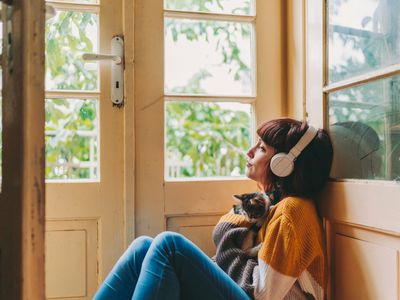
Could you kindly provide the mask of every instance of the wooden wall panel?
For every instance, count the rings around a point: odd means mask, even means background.
[[[395,218],[400,205],[399,201],[395,202],[393,198],[385,198],[384,194],[389,192],[394,186],[379,190],[381,195],[379,202],[374,197],[378,195],[377,183],[372,183],[368,186],[364,186],[363,190],[357,190],[355,186],[361,187],[361,183],[338,183],[331,183],[325,192],[326,196],[321,203],[327,237],[330,272],[328,295],[329,300],[375,299],[400,300],[400,267],[399,263],[400,243],[400,233],[397,229],[399,217]],[[375,186],[376,190],[371,187]]]
[[[356,299],[373,300],[378,299],[397,300],[397,293],[398,274],[397,265],[397,249],[391,248],[369,241],[365,241],[352,237],[345,236],[337,233],[335,235],[334,265],[335,299]]]
[[[221,215],[185,215],[183,216],[173,216],[167,217],[167,230],[178,232],[182,234],[193,242],[203,250],[207,255],[211,257],[215,254],[215,246],[212,240],[212,232]]]
[[[79,219],[77,220],[50,220],[46,222],[46,299],[91,300],[97,288],[99,277],[97,264],[98,250],[99,246],[98,241],[98,219]]]

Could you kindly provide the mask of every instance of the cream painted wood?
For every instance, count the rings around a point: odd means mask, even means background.
[[[164,210],[165,214],[175,214],[179,213],[188,214],[203,214],[218,213],[222,214],[231,208],[232,204],[236,203],[232,196],[233,194],[244,193],[249,191],[257,190],[257,185],[249,180],[243,184],[243,180],[232,179],[230,180],[203,181],[171,182],[165,183],[165,206]]]
[[[126,47],[130,52],[126,55],[127,78],[130,82],[125,84],[127,94],[126,103],[127,111],[125,115],[125,108],[112,107],[110,96],[110,80],[111,66],[108,62],[100,64],[100,91],[99,95],[100,125],[100,177],[99,182],[46,183],[47,191],[46,218],[52,222],[59,220],[67,220],[70,227],[63,230],[85,231],[85,224],[82,220],[96,220],[96,233],[90,233],[98,238],[98,251],[89,253],[89,259],[96,259],[96,274],[86,273],[87,294],[83,299],[91,299],[98,285],[108,273],[125,248],[127,235],[132,236],[132,229],[127,227],[133,223],[128,214],[132,214],[133,174],[133,131],[132,75],[133,61],[133,36],[128,34]],[[124,30],[132,29],[132,17],[127,16],[123,24],[123,6],[131,9],[134,3],[117,0],[101,0],[99,7],[99,32],[100,38],[99,52],[111,53],[111,38],[115,35],[122,35]],[[69,282],[64,282],[65,286],[58,289],[59,294],[52,288],[50,297],[63,297],[68,289]],[[62,270],[56,266],[46,266],[50,272],[49,277],[56,277]],[[68,92],[58,92],[68,97]],[[68,257],[68,252],[58,254]],[[53,245],[48,245],[49,249],[55,249]],[[80,96],[85,97],[86,93],[82,92]],[[130,169],[125,173],[125,167]]]
[[[328,299],[346,300],[351,299],[400,299],[400,271],[399,258],[400,236],[400,184],[393,182],[357,180],[344,180],[329,183],[320,197],[321,213],[324,219],[327,240],[329,261],[331,269],[328,291]],[[324,5],[327,1],[306,0],[306,36],[307,46],[306,65],[307,111],[310,122],[317,126],[327,126],[326,114],[327,110],[326,97],[324,93],[324,67],[327,63],[324,57],[326,38],[324,34]]]
[[[288,105],[287,115],[293,118],[300,120],[304,119],[306,116],[306,68],[305,63],[306,47],[304,31],[305,33],[305,0],[292,0],[287,1],[286,16],[287,14],[286,21],[287,30],[286,34],[287,44],[287,107]]]
[[[125,100],[124,113],[124,201],[124,210],[125,214],[124,219],[124,223],[125,249],[135,237],[135,224],[134,220],[135,212],[135,204],[134,202],[135,188],[135,130],[134,126],[135,122],[134,83],[134,13],[135,0],[123,0],[123,27],[125,51],[124,63],[125,65],[125,71],[124,78],[125,82],[124,89]]]
[[[222,214],[210,215],[193,215],[189,214],[188,216],[184,216],[180,215],[176,216],[167,216],[167,230],[178,232],[189,238],[193,242],[198,246],[210,257],[214,255],[216,249],[212,239],[212,233],[215,226]]]
[[[399,270],[400,233],[396,234],[378,231],[374,228],[333,221],[328,223],[330,224],[326,228],[330,243],[329,247],[331,268],[330,293],[330,299],[338,299],[342,300],[353,299],[382,299],[395,300],[400,298],[399,288],[400,275]]]
[[[153,236],[166,229],[180,231],[187,235],[209,254],[213,252],[210,236],[210,231],[219,218],[214,218],[210,224],[209,216],[218,216],[229,210],[233,202],[232,193],[256,190],[255,183],[247,179],[235,179],[168,181],[164,181],[164,59],[163,0],[137,0],[135,8],[135,117],[136,159],[135,226],[137,235],[145,234]],[[264,120],[286,114],[286,92],[283,80],[285,75],[283,61],[285,59],[283,35],[284,27],[282,23],[285,5],[279,0],[257,2],[256,31],[256,55],[257,97],[244,97],[246,102],[253,102],[257,124]],[[185,219],[185,225],[170,225],[181,220]]]
[[[377,245],[352,238],[336,234],[335,239],[335,285],[335,290],[334,299],[391,299],[395,300],[397,297],[397,283],[398,279],[397,272],[397,251],[394,249],[390,249]]]
[[[2,106],[2,184],[0,198],[0,299],[31,300],[44,299],[44,189],[44,108],[43,104],[44,92],[44,34],[43,30],[44,22],[44,2],[40,0],[15,0],[2,2],[3,37],[7,35],[5,24],[8,9],[4,2],[12,2],[12,15],[7,24],[12,26],[11,38],[12,44],[11,52],[7,52],[7,44],[10,39],[3,38],[2,69]]]
[[[70,220],[48,220],[46,224],[46,295],[48,299],[74,299],[78,300],[87,299],[89,295],[93,295],[97,288],[97,261],[99,245],[98,236],[98,219],[72,219]]]

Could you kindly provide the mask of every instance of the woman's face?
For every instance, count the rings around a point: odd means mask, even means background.
[[[251,179],[257,182],[263,186],[267,183],[265,181],[266,173],[266,168],[269,168],[268,162],[274,153],[274,148],[267,145],[260,139],[253,147],[248,150],[247,155],[246,176]]]

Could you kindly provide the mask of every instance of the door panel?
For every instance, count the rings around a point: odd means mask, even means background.
[[[47,298],[56,298],[91,299],[97,288],[124,250],[125,242],[124,163],[124,108],[113,107],[111,100],[111,62],[107,61],[99,63],[98,87],[87,78],[79,79],[87,85],[74,85],[78,90],[72,91],[60,84],[57,90],[46,91],[46,99],[88,99],[97,104],[97,112],[79,110],[80,123],[72,128],[77,128],[76,134],[86,136],[91,135],[83,129],[94,128],[88,120],[98,120],[97,131],[97,144],[89,146],[87,156],[82,156],[84,161],[80,163],[80,169],[91,168],[89,173],[81,172],[73,180],[68,179],[47,180],[46,189],[46,230],[48,239],[46,244]],[[93,24],[91,19],[80,19],[78,24],[92,24],[87,26],[86,34],[93,42],[93,48],[85,47],[91,51],[103,54],[111,54],[111,40],[114,35],[123,35],[122,22],[122,1],[101,0],[100,4],[77,1],[73,3],[50,2],[57,10],[87,12],[97,15],[98,22]],[[87,74],[96,70],[96,64],[86,64],[79,74]],[[75,64],[79,63],[82,53],[78,51],[74,54]],[[82,40],[72,40],[73,43],[88,43],[83,34]],[[72,141],[73,146],[84,140]],[[68,74],[64,80],[68,83]],[[72,114],[71,119],[77,119]],[[65,127],[71,131],[76,130]]]
[[[173,216],[167,216],[167,230],[178,232],[182,234],[187,237],[204,251],[210,257],[214,255],[216,249],[214,244],[212,240],[212,233],[215,226],[219,219],[222,215],[218,214],[214,215],[191,215],[189,214],[184,216],[183,215]]]
[[[399,266],[398,262],[400,246],[400,240],[398,236],[380,231],[375,228],[362,227],[357,225],[343,223],[335,221],[328,221],[326,228],[329,237],[330,247],[331,278],[330,295],[331,299],[391,299],[395,300],[399,298],[398,290],[399,274],[398,270]]]
[[[48,299],[86,299],[89,295],[93,295],[97,288],[97,261],[99,244],[98,243],[98,223],[96,219],[80,220],[67,220],[47,221],[46,242],[47,247],[46,250],[46,295]],[[68,285],[64,284],[68,281]],[[63,272],[58,272],[63,269]]]

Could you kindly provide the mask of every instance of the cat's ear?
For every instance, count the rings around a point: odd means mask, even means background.
[[[234,194],[233,196],[234,198],[239,200],[242,201],[245,199],[245,194]]]

